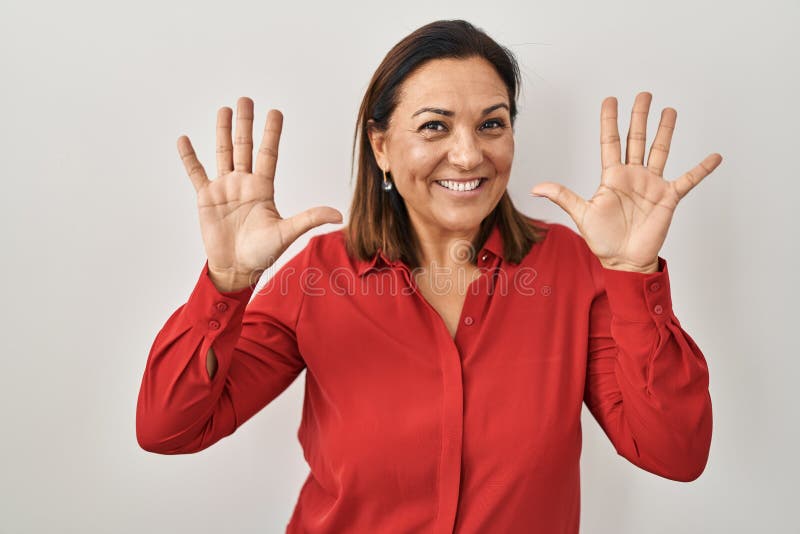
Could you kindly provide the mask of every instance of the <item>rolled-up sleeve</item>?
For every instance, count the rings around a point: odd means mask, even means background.
[[[659,272],[651,273],[628,272],[604,268],[595,257],[591,260],[595,292],[589,319],[589,351],[584,401],[620,455],[647,471],[672,480],[689,482],[700,476],[707,464],[712,432],[712,411],[707,363],[699,347],[683,328],[673,312],[667,263],[664,258],[658,257]]]
[[[291,259],[253,295],[254,286],[235,292],[220,292],[209,277],[207,260],[187,302],[170,316],[157,335],[151,347],[141,382],[136,411],[136,431],[138,443],[144,450],[164,454],[192,453],[205,449],[230,434],[287,388],[306,366],[299,352],[295,331],[303,295],[298,279],[308,260],[309,245]],[[217,360],[217,371],[210,378],[207,367],[207,353],[212,346]]]

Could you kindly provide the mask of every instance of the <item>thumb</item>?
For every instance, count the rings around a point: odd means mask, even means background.
[[[585,202],[581,197],[565,186],[552,182],[542,182],[534,187],[530,193],[533,196],[538,196],[545,197],[560,207],[569,214],[572,219],[576,221],[580,219],[579,214]]]
[[[342,214],[336,209],[326,206],[319,206],[310,208],[287,219],[287,230],[285,234],[287,242],[291,243],[312,228],[328,223],[335,224],[341,223],[343,220]]]

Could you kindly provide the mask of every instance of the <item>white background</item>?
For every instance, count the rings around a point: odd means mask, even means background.
[[[784,533],[796,528],[798,348],[793,339],[798,316],[798,84],[800,7],[796,1],[733,3],[694,1],[648,2],[405,2],[337,2],[315,5],[303,2],[92,2],[4,2],[0,10],[0,137],[3,300],[0,381],[0,533],[155,533],[283,532],[308,471],[296,435],[301,413],[304,374],[271,404],[229,437],[195,455],[161,456],[140,450],[135,437],[135,408],[142,372],[154,337],[170,314],[187,299],[205,261],[193,190],[174,145],[179,135],[188,134],[212,178],[215,173],[214,132],[216,110],[245,94],[255,100],[257,144],[267,108],[279,108],[285,115],[276,183],[278,208],[287,216],[314,205],[333,205],[347,217],[351,195],[350,158],[357,109],[372,73],[391,46],[419,26],[440,18],[465,18],[514,51],[524,75],[516,135],[516,156],[509,189],[519,209],[531,215],[575,226],[557,206],[526,194],[538,181],[557,180],[589,199],[600,177],[599,114],[603,97],[619,98],[620,134],[626,136],[633,97],[643,89],[653,93],[647,150],[664,106],[674,107],[679,115],[665,176],[674,179],[714,151],[723,154],[723,164],[680,203],[661,254],[669,261],[675,313],[707,356],[715,426],[708,467],[692,484],[673,482],[645,472],[618,455],[588,411],[584,409],[581,533]],[[329,224],[303,235],[279,261],[280,265],[302,248],[313,234],[338,228]]]

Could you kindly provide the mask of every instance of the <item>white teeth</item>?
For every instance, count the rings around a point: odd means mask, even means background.
[[[458,182],[447,180],[439,181],[435,182],[445,187],[455,191],[468,191],[476,189],[480,185],[481,179],[477,179],[469,182]]]

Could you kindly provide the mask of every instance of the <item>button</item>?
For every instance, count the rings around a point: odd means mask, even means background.
[[[471,316],[467,316],[464,320],[464,324],[465,324],[468,326],[472,325],[474,321],[472,317]]]
[[[482,261],[486,261],[486,260],[488,256],[487,254],[484,254],[481,258]]]
[[[659,315],[663,313],[663,309],[661,305],[657,304],[654,308],[654,312]]]
[[[655,292],[659,290],[661,286],[659,282],[653,282],[650,286],[650,290],[653,292]]]
[[[225,312],[228,308],[228,307],[227,303],[223,302],[218,302],[216,305],[217,310],[218,310],[221,312]]]
[[[215,320],[210,320],[209,323],[208,322],[210,328],[215,329],[219,329],[220,325],[221,324],[217,321]]]
[[[552,291],[552,289],[550,286],[546,285],[542,287],[541,292],[543,296],[547,296],[551,295]]]

